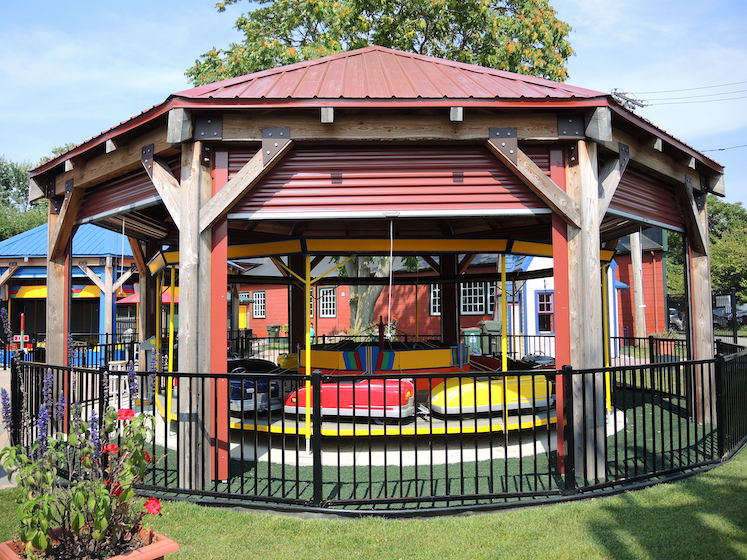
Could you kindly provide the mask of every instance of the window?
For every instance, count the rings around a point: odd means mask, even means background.
[[[466,315],[481,315],[485,314],[485,283],[481,282],[468,282],[460,285],[461,289],[461,295],[460,299],[461,305],[461,314]]]
[[[487,285],[487,293],[486,310],[486,314],[491,315],[494,313],[496,300],[496,284],[490,281]]]
[[[310,294],[309,311],[310,312],[309,316],[313,318],[314,316],[314,294],[312,290]]]
[[[333,287],[327,287],[323,288],[319,288],[319,317],[336,317],[336,289]]]
[[[537,312],[537,332],[554,332],[553,308],[554,306],[553,298],[553,292],[536,292]]]
[[[254,291],[253,294],[253,318],[266,318],[266,295],[265,291]]]
[[[429,288],[429,311],[431,316],[441,316],[441,297],[440,290],[441,288],[439,284],[431,284]]]

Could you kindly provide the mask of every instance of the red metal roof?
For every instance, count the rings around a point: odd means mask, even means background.
[[[259,72],[208,84],[174,94],[174,97],[193,99],[269,99],[347,99],[351,100],[372,99],[479,99],[483,100],[506,99],[583,99],[606,97],[605,93],[534,77],[375,46],[355,50]]]

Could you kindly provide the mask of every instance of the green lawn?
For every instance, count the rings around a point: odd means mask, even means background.
[[[182,546],[182,552],[169,557],[175,560],[198,559],[343,559],[442,559],[550,558],[554,560],[586,558],[634,559],[747,558],[747,451],[743,451],[734,460],[709,472],[678,482],[617,496],[556,505],[469,516],[398,520],[367,518],[354,520],[314,519],[256,513],[237,509],[220,509],[181,503],[165,503],[163,518],[152,519],[152,526],[177,540]],[[6,539],[14,534],[15,490],[0,491],[0,538]]]

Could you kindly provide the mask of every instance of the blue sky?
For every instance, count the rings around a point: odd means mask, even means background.
[[[86,139],[164,100],[169,94],[190,86],[183,73],[202,52],[240,38],[232,23],[245,6],[230,6],[226,13],[218,14],[210,0],[129,0],[122,2],[33,0],[29,2],[1,2],[0,11],[0,154],[12,160],[35,162],[55,146]],[[708,2],[689,0],[551,0],[560,17],[575,27],[570,39],[577,53],[569,62],[570,83],[604,91],[616,88],[632,92],[671,90],[745,81],[731,87],[666,94],[641,94],[645,98],[682,96],[747,90],[747,3],[742,0],[712,0]],[[637,112],[699,150],[747,144],[747,98],[718,102],[649,106]],[[726,166],[727,200],[747,203],[747,147],[708,154]],[[746,91],[723,97],[746,97]]]

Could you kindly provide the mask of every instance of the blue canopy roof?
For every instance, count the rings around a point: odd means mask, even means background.
[[[73,240],[72,256],[81,257],[93,257],[117,256],[133,257],[129,242],[120,234],[92,224],[84,224],[79,226]],[[0,258],[23,257],[46,257],[48,242],[48,225],[44,224],[0,242]]]

